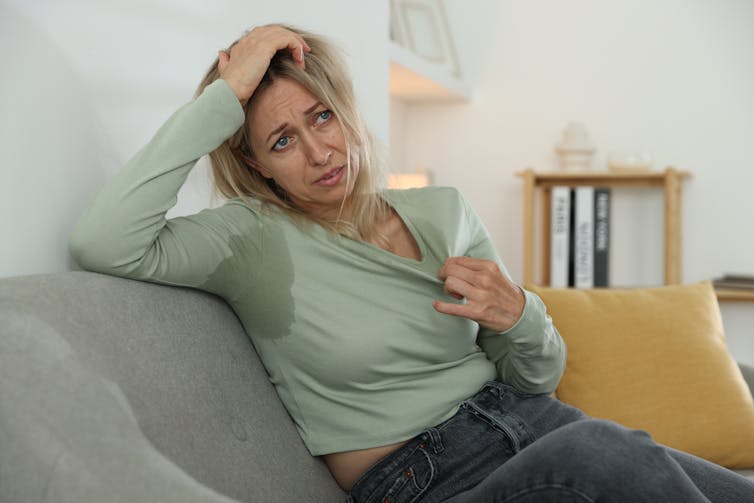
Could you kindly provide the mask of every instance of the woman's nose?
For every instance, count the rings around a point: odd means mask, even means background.
[[[332,151],[330,150],[326,150],[323,155],[320,156],[320,162],[317,164],[323,165],[327,165],[332,155]]]
[[[308,146],[310,162],[315,165],[321,165],[323,166],[328,164],[333,153],[331,149],[324,144],[314,140],[310,141]]]

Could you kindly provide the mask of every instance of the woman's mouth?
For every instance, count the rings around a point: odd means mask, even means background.
[[[339,166],[341,167],[334,168],[325,173],[325,174],[314,182],[314,184],[326,187],[330,187],[335,185],[339,183],[342,177],[345,172],[345,166]]]

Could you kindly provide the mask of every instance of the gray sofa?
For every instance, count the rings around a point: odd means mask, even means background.
[[[329,502],[345,500],[322,461],[309,455],[280,403],[236,316],[220,298],[193,290],[149,284],[85,272],[71,272],[0,279],[0,503],[75,502]],[[750,386],[754,386],[751,369],[746,369]]]

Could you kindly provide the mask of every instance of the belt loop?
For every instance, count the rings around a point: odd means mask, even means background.
[[[442,442],[441,436],[439,432],[436,428],[431,428],[426,431],[431,440],[432,449],[435,454],[439,454],[444,451],[444,446]]]

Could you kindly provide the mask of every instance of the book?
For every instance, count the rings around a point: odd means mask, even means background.
[[[575,272],[574,268],[575,264],[575,235],[575,189],[570,189],[570,203],[569,226],[569,247],[568,278],[568,286],[572,288],[575,284]]]
[[[551,193],[550,257],[550,286],[557,288],[563,288],[569,286],[570,229],[571,199],[571,188],[566,186],[557,186],[552,188]]]
[[[715,288],[722,289],[751,290],[754,290],[754,276],[739,274],[726,274],[721,277],[713,279],[712,283]]]
[[[611,193],[609,188],[595,188],[594,195],[594,287],[607,287],[609,284],[609,256],[610,234],[610,211]]]
[[[594,187],[585,186],[575,188],[574,225],[573,237],[574,241],[574,287],[579,288],[592,288],[594,284]]]

